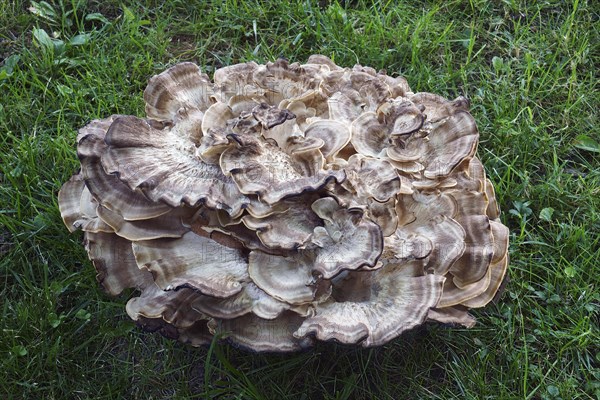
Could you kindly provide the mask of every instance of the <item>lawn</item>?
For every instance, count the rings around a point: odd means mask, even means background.
[[[600,399],[600,97],[600,9],[596,1],[526,0],[397,2],[342,1],[264,2],[245,0],[207,1],[191,6],[188,1],[148,2],[83,1],[35,2],[0,0],[0,397],[10,399],[190,399],[194,398],[307,399]],[[57,191],[78,167],[75,145],[77,130],[90,120],[118,113],[143,116],[142,90],[151,76],[180,61],[195,61],[208,75],[221,66],[252,60],[263,63],[280,57],[303,62],[313,53],[326,54],[341,66],[366,65],[405,77],[414,91],[436,92],[448,98],[467,95],[481,135],[478,153],[496,189],[504,223],[511,229],[509,280],[501,300],[473,313],[479,322],[472,330],[431,324],[408,332],[383,348],[358,349],[327,343],[300,354],[253,354],[218,343],[198,350],[140,330],[127,317],[123,306],[132,292],[113,299],[101,291],[81,243],[81,234],[68,234],[58,212]]]

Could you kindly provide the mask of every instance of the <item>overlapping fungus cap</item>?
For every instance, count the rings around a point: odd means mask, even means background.
[[[114,296],[131,287],[142,292],[127,303],[127,313],[143,328],[195,345],[207,344],[217,332],[233,343],[257,351],[293,351],[309,347],[317,340],[331,340],[363,346],[378,346],[429,320],[472,326],[475,322],[467,310],[485,306],[496,294],[507,270],[508,231],[501,221],[492,185],[475,155],[479,134],[464,97],[451,101],[430,93],[413,93],[404,78],[394,78],[368,67],[341,68],[325,56],[314,55],[303,65],[282,60],[261,65],[251,62],[217,69],[213,81],[193,63],[180,63],[152,78],[145,91],[146,117],[115,115],[88,123],[77,136],[81,171],[64,184],[59,194],[60,212],[69,231],[82,230],[88,255],[98,272],[98,279],[106,291]]]

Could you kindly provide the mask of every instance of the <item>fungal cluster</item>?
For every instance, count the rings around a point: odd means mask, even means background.
[[[77,148],[82,170],[63,185],[59,195],[60,212],[69,231],[82,230],[88,254],[98,273],[98,280],[109,294],[117,295],[127,288],[139,289],[139,295],[128,300],[126,312],[142,327],[196,346],[209,343],[216,333],[240,346],[257,351],[294,351],[309,347],[317,340],[331,340],[368,347],[380,345],[429,320],[472,326],[474,322],[467,309],[485,306],[497,293],[507,268],[508,230],[501,222],[493,188],[476,156],[479,134],[465,98],[450,101],[431,93],[413,93],[404,78],[390,76],[368,67],[341,68],[325,56],[313,55],[302,65],[281,60],[263,65],[251,62],[216,69],[213,81],[193,63],[179,63],[151,79],[144,93],[146,117],[116,115],[93,121],[79,131]]]

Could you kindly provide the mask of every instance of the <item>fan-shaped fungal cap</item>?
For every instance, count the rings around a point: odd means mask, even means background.
[[[316,340],[331,340],[368,347],[382,345],[428,320],[473,327],[475,320],[467,311],[487,304],[499,291],[508,267],[508,230],[501,222],[494,189],[476,155],[479,134],[467,100],[461,97],[452,101],[430,93],[413,93],[405,80],[362,65],[342,69],[326,56],[312,55],[305,65],[280,60],[262,65],[252,62],[219,68],[214,72],[214,83],[192,63],[180,63],[150,79],[144,94],[146,116],[115,115],[91,122],[79,131],[77,151],[82,170],[63,185],[58,195],[60,213],[69,231],[83,230],[87,253],[105,290],[114,296],[131,287],[142,292],[127,303],[127,314],[143,328],[195,346],[209,343],[215,335],[254,351],[297,351],[312,346]]]
[[[77,174],[72,176],[61,188],[58,194],[59,209],[64,223],[68,230],[72,233],[78,229],[76,225],[78,221],[83,217],[80,202],[85,183],[81,174]]]
[[[351,298],[344,301],[328,301],[317,306],[315,316],[306,319],[295,334],[298,338],[313,333],[319,340],[329,340],[334,339],[343,343],[360,343],[366,347],[384,344],[404,331],[422,323],[427,316],[429,309],[436,304],[442,291],[443,276],[431,275],[416,277],[404,275],[402,267],[381,269],[373,272],[356,272],[348,279],[356,279],[358,287],[355,296],[360,298],[355,300]],[[364,278],[365,273],[373,276]]]
[[[206,316],[195,310],[192,306],[200,294],[191,289],[183,289],[176,291],[163,291],[155,285],[151,285],[143,290],[141,296],[130,299],[126,306],[127,313],[141,327],[149,331],[157,331],[167,338],[178,339],[196,346],[210,344],[212,337],[208,330]]]
[[[85,237],[86,249],[90,259],[98,272],[97,279],[108,294],[115,295],[120,294],[124,289],[131,288],[143,289],[154,285],[151,275],[146,271],[139,269],[135,261],[131,247],[131,242],[115,234],[98,232],[98,233],[85,232]]]
[[[224,151],[221,157],[221,169],[227,174],[231,176],[243,194],[256,194],[263,201],[271,205],[287,197],[317,190],[333,179],[340,183],[344,178],[344,173],[340,171],[327,171],[323,169],[324,159],[318,148],[301,138],[296,145],[291,145],[285,150],[276,145],[249,135],[240,136],[232,135],[232,140],[235,144]]]
[[[247,264],[238,250],[227,247],[207,238],[189,232],[178,239],[158,239],[151,241],[138,241],[133,243],[133,249],[138,266],[152,272],[156,284],[164,290],[173,290],[183,287],[190,287],[208,295],[219,297],[229,297],[239,292],[242,288],[241,282],[247,279]]]
[[[214,319],[210,321],[209,326],[212,333],[220,333],[224,334],[226,338],[234,344],[258,352],[285,352],[302,350],[311,347],[313,342],[311,338],[298,338],[293,335],[304,319],[299,315],[291,312],[286,312],[279,318],[269,320],[260,318],[252,314],[247,314],[241,317],[229,320],[218,320]]]
[[[142,220],[157,217],[170,211],[171,207],[164,203],[151,201],[140,191],[132,191],[114,175],[110,175],[105,172],[101,164],[101,155],[108,149],[104,139],[106,131],[102,132],[84,134],[78,142],[78,154],[80,159],[82,171],[86,186],[101,205],[119,214],[126,220]]]
[[[315,257],[313,269],[326,279],[330,279],[345,269],[354,270],[365,265],[371,267],[375,265],[383,249],[383,240],[381,228],[365,216],[360,210],[342,208],[332,197],[324,197],[312,203],[312,209],[323,221],[325,227],[316,227],[313,232],[312,241]]]
[[[198,66],[192,63],[185,62],[176,65],[157,75],[151,78],[144,92],[144,98],[146,105],[146,113],[149,118],[160,120],[166,120],[175,122],[177,118],[177,114],[184,110],[189,110],[196,109],[204,112],[210,105],[210,97],[213,93],[213,88],[208,76],[200,72]]]
[[[107,173],[116,175],[133,190],[139,189],[152,201],[165,203],[172,207],[177,207],[183,204],[194,206],[202,202],[213,208],[225,209],[233,215],[237,214],[247,200],[245,196],[241,195],[233,182],[223,174],[217,165],[205,163],[195,156],[195,145],[186,136],[186,132],[180,132],[175,124],[174,128],[156,129],[147,121],[134,117],[120,117],[115,120],[106,135],[105,140],[108,148],[101,158],[103,167]]]
[[[249,263],[249,274],[254,283],[260,288],[273,297],[281,301],[291,304],[301,304],[310,302],[314,300],[317,287],[317,281],[312,274],[312,266],[314,259],[309,255],[300,253],[287,257],[283,257],[271,255],[256,251],[250,252]]]
[[[64,223],[69,231],[73,232],[80,229],[86,232],[105,232],[110,233],[114,232],[113,228],[99,218],[97,212],[98,204],[97,200],[93,198],[90,192],[85,185],[82,174],[76,174],[69,179],[61,188],[58,195],[59,203],[59,208]]]
[[[309,206],[315,200],[314,196],[307,195],[303,196],[299,196],[297,200],[288,200],[278,203],[286,206],[284,210],[261,217],[249,215],[242,217],[243,223],[252,230],[257,231],[257,235],[265,246],[276,249],[292,250],[297,249],[306,244],[311,236],[315,227],[322,225],[322,221]]]
[[[192,307],[196,310],[214,318],[223,319],[229,319],[252,313],[258,317],[264,319],[273,319],[278,317],[282,312],[291,308],[291,306],[272,297],[252,283],[247,283],[244,287],[242,291],[235,295],[227,298],[220,298],[208,296],[202,296],[192,303]]]

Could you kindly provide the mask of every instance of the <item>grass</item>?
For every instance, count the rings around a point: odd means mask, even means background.
[[[219,398],[396,399],[600,399],[600,205],[600,94],[597,71],[600,67],[599,9],[594,1],[526,0],[418,2],[269,2],[230,0],[189,5],[186,1],[106,2],[74,0],[51,3],[0,0],[0,179],[0,397],[11,399],[168,399]],[[468,95],[481,135],[479,154],[495,184],[504,222],[511,230],[510,282],[501,301],[475,313],[480,323],[470,330],[429,325],[406,334],[385,347],[365,350],[325,344],[309,352],[291,355],[255,355],[216,343],[209,349],[194,349],[136,329],[123,311],[127,296],[113,299],[102,293],[77,235],[67,234],[57,208],[57,191],[78,166],[74,143],[77,129],[92,119],[116,113],[143,115],[142,91],[149,77],[178,61],[193,60],[209,73],[220,66],[250,60],[264,62],[281,56],[303,62],[312,52],[328,55],[340,65],[364,64],[406,77],[414,91],[430,91],[450,97]]]

